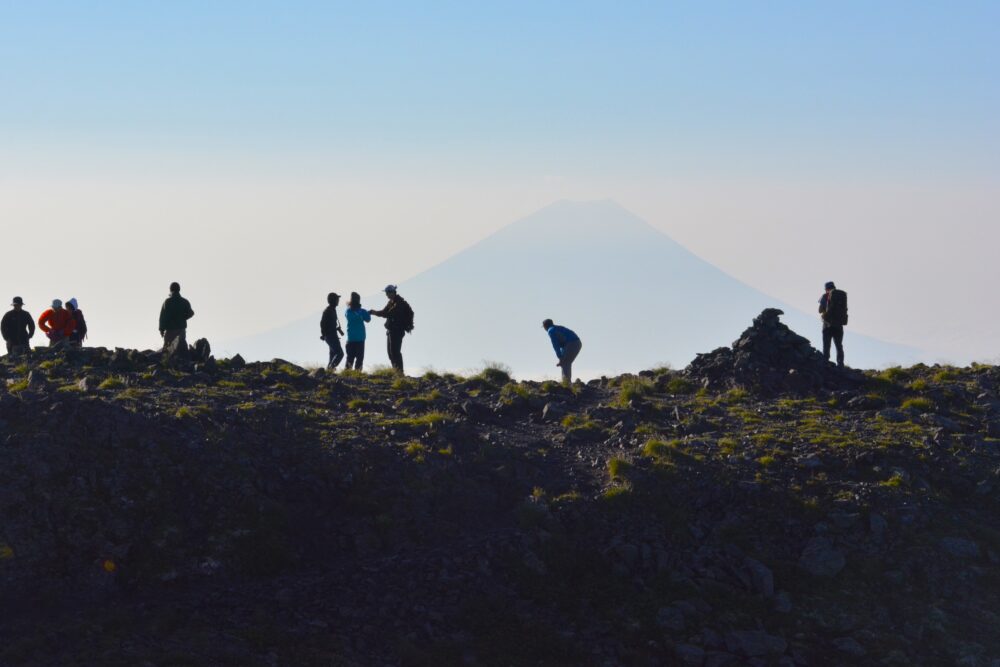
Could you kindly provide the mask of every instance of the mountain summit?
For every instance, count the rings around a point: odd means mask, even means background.
[[[576,366],[583,375],[638,370],[667,362],[681,368],[698,354],[732,342],[728,338],[764,309],[777,306],[786,312],[788,325],[802,333],[819,335],[819,317],[805,315],[747,286],[692,253],[611,200],[592,202],[557,202],[502,229],[464,251],[400,285],[400,291],[416,310],[416,330],[403,346],[407,368],[470,369],[490,360],[508,364],[519,374],[556,375],[555,360],[540,324],[547,317],[578,331],[585,345]],[[324,353],[308,323],[299,323],[234,344],[231,349],[251,358],[268,359],[277,356],[299,360],[319,359]],[[849,364],[870,366],[910,360],[913,351],[850,334],[846,342]],[[384,362],[377,324],[369,336],[369,362]]]

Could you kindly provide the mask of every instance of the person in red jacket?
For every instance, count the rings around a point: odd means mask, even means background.
[[[69,338],[76,328],[76,322],[72,314],[64,308],[61,300],[55,299],[52,303],[52,307],[41,314],[38,321],[39,327],[49,339],[51,347]]]

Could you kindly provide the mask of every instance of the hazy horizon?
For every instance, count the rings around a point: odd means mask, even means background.
[[[995,361],[1000,311],[989,306],[1000,272],[992,254],[1000,241],[1000,76],[1000,46],[993,34],[1000,10],[993,2],[958,2],[942,8],[897,2],[805,6],[785,1],[758,8],[734,3],[689,6],[523,3],[492,5],[297,2],[269,8],[232,3],[154,5],[110,2],[95,6],[41,2],[0,8],[0,54],[9,65],[0,75],[0,213],[7,250],[0,275],[0,300],[22,295],[36,318],[52,298],[78,298],[91,326],[91,345],[153,348],[158,342],[155,320],[169,281],[180,280],[197,313],[190,333],[217,344],[276,329],[319,312],[329,291],[375,294],[387,283],[402,283],[554,201],[614,200],[707,262],[756,290],[809,313],[826,280],[835,280],[851,294],[852,332],[925,350],[929,361]]]

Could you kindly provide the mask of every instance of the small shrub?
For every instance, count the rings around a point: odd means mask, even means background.
[[[366,399],[362,398],[356,398],[348,401],[346,405],[349,410],[362,410],[366,408],[370,405],[370,401]]]
[[[416,462],[424,462],[428,451],[427,446],[421,443],[413,441],[404,446],[405,453],[410,456],[413,457]]]
[[[756,459],[759,464],[765,467],[769,467],[775,464],[777,461],[776,457],[772,455],[764,455]]]
[[[630,484],[613,485],[605,490],[601,496],[602,501],[615,504],[623,503],[631,497],[632,488]]]
[[[608,470],[610,478],[614,481],[619,481],[624,480],[632,465],[628,460],[615,457],[608,460]]]
[[[682,377],[672,377],[667,383],[665,388],[668,394],[691,394],[695,389],[695,384],[689,379]]]
[[[416,388],[416,383],[412,380],[404,376],[399,376],[392,382],[391,387],[394,391],[410,391]]]
[[[488,362],[480,372],[475,377],[489,384],[500,387],[512,381],[512,379],[510,367],[497,362]]]
[[[897,472],[892,475],[889,479],[879,482],[879,486],[889,488],[901,488],[904,484],[904,479],[902,474]]]
[[[216,384],[218,387],[230,389],[246,389],[247,387],[246,383],[241,381],[225,380],[219,380]]]
[[[959,379],[959,375],[957,371],[951,368],[945,368],[936,373],[933,377],[934,382],[943,383],[953,381]]]
[[[653,382],[646,378],[635,376],[630,376],[621,379],[619,394],[616,400],[616,404],[622,407],[628,406],[633,400],[646,396],[653,392],[654,388]]]
[[[530,387],[520,383],[510,382],[503,386],[500,396],[504,400],[511,403],[515,398],[528,399],[532,397],[532,391]]]
[[[721,453],[728,455],[732,455],[736,451],[738,443],[734,438],[725,437],[718,440],[718,445]]]
[[[177,409],[174,416],[179,419],[192,419],[202,415],[206,415],[210,413],[210,409],[206,406],[200,405],[194,406],[182,406]]]
[[[923,397],[914,397],[906,400],[901,404],[902,409],[920,412],[928,412],[934,410],[934,403],[930,399]]]
[[[661,459],[669,457],[674,451],[678,445],[678,441],[666,442],[659,440],[651,439],[645,443],[642,449],[642,455],[648,458]]]
[[[107,390],[117,389],[125,386],[125,383],[123,379],[117,376],[109,376],[98,385],[98,389]]]
[[[740,388],[734,388],[726,391],[723,397],[726,402],[733,403],[744,401],[749,397],[749,393],[746,389]]]
[[[907,380],[910,376],[909,372],[900,367],[897,366],[888,368],[879,373],[878,377],[886,381],[893,383],[898,383]]]
[[[928,386],[928,384],[926,380],[922,378],[919,378],[912,381],[908,386],[909,389],[913,391],[922,392],[926,390]]]

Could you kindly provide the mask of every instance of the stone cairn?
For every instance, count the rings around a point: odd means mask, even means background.
[[[776,395],[786,393],[806,393],[821,390],[842,390],[857,389],[866,379],[860,372],[848,369],[842,369],[824,359],[822,354],[812,346],[807,339],[795,333],[778,319],[785,313],[778,309],[770,308],[764,310],[730,348],[719,348],[709,353],[699,354],[684,372],[686,376],[710,389],[744,388],[765,395]]]

